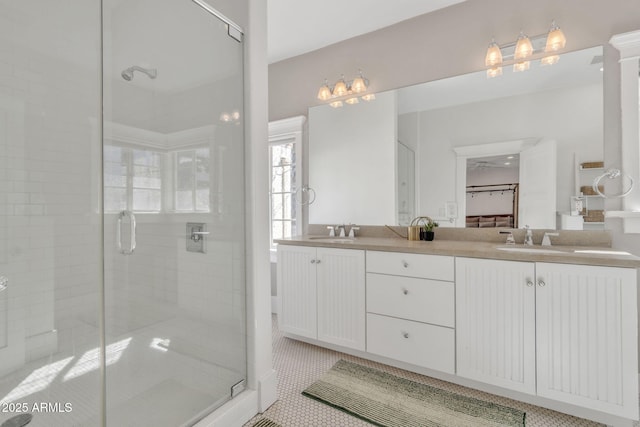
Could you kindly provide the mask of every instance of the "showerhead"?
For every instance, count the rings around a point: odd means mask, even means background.
[[[148,69],[138,66],[132,66],[120,72],[122,77],[125,81],[131,81],[134,76],[134,71],[138,71],[146,74],[149,78],[154,79],[157,77],[157,69]]]

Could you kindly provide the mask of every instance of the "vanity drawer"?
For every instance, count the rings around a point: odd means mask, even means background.
[[[455,346],[454,329],[368,313],[367,318],[367,352],[427,368],[449,373],[454,373],[455,357]]]
[[[454,258],[449,256],[432,255],[392,252],[367,251],[366,258],[367,272],[423,278],[450,281],[454,281]]]
[[[454,282],[449,282],[398,276],[385,275],[374,273],[367,273],[366,295],[367,311],[368,312],[450,327],[455,327],[455,305]]]

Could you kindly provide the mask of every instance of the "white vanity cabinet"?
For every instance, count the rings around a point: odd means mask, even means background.
[[[632,419],[638,419],[637,288],[637,269],[546,263],[536,263],[536,283],[537,395],[555,400],[574,404]]]
[[[456,298],[457,374],[463,377],[631,419],[638,418],[637,291],[637,274],[636,269],[549,263],[519,262],[457,257],[456,262]]]
[[[365,350],[365,257],[364,250],[340,249],[302,246],[278,245],[278,268],[277,273],[278,293],[281,297],[280,312],[278,318],[281,331],[357,350]]]
[[[457,257],[456,262],[456,313],[457,339],[457,374],[463,377],[535,395],[535,377],[536,373],[535,360],[535,263]]]
[[[449,256],[428,255],[371,251],[367,251],[366,259],[367,271],[367,352],[423,367],[453,374],[455,370],[455,337],[454,258]]]

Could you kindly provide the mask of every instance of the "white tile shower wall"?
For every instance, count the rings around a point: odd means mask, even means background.
[[[99,154],[99,141],[90,120],[99,117],[98,51],[77,53],[88,55],[83,66],[49,56],[47,52],[64,45],[63,40],[46,28],[40,33],[34,29],[29,16],[13,10],[6,12],[0,18],[0,120],[4,123],[0,132],[0,216],[0,262],[4,274],[10,277],[12,291],[19,293],[22,302],[19,320],[23,324],[26,347],[25,360],[35,359],[58,351],[71,351],[75,347],[97,344],[97,333],[79,320],[82,316],[95,317],[97,312],[97,295],[99,288],[99,219],[97,212],[99,173],[91,159]],[[97,46],[98,33],[87,34],[88,41],[93,36]]]
[[[107,296],[107,333],[114,339],[137,329],[156,325],[160,322],[175,321],[186,322],[190,327],[175,328],[168,323],[160,328],[164,338],[170,337],[172,350],[240,372],[244,370],[244,351],[245,305],[244,278],[244,253],[241,242],[224,228],[217,229],[212,223],[212,214],[138,214],[136,251],[130,256],[119,254],[115,248],[115,214],[105,218],[105,244]],[[206,254],[186,252],[186,222],[206,222],[211,233],[206,242]]]

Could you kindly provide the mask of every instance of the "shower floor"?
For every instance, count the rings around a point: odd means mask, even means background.
[[[107,375],[107,411],[108,425],[121,427],[146,425],[174,427],[205,414],[230,398],[230,387],[243,378],[244,362],[232,357],[227,345],[222,346],[218,343],[228,343],[229,327],[212,328],[211,324],[184,318],[174,318],[109,338],[106,353]],[[59,353],[47,358],[27,363],[23,368],[0,379],[0,424],[25,408],[35,416],[28,427],[41,426],[46,427],[99,426],[100,388],[100,357],[98,348],[84,348],[71,354]],[[197,336],[202,342],[198,345],[191,345]]]

